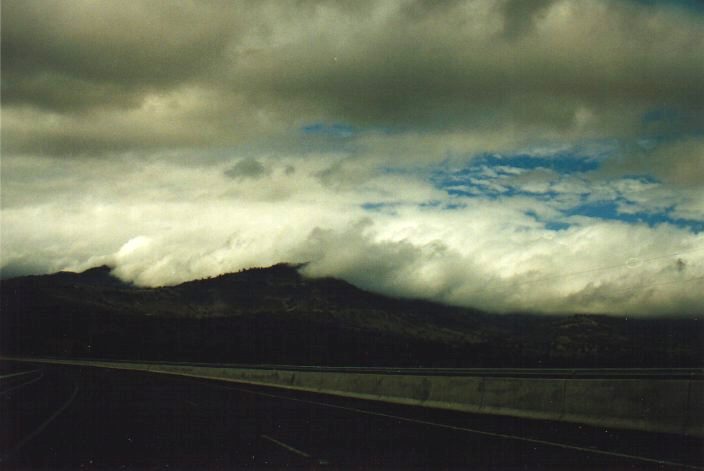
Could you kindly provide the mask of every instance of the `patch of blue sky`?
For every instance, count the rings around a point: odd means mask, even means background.
[[[468,205],[462,202],[449,202],[438,200],[431,200],[418,204],[418,207],[422,209],[431,209],[450,210],[454,210],[466,208]]]
[[[555,201],[560,195],[560,193],[550,190],[543,192],[532,192],[520,190],[515,192],[517,196],[518,195],[523,196],[528,196],[541,201]]]
[[[615,220],[630,223],[634,223],[646,224],[651,227],[663,224],[670,224],[681,228],[685,228],[697,233],[704,231],[704,220],[695,220],[672,217],[671,214],[673,206],[661,211],[650,212],[640,211],[621,211],[622,204],[628,202],[621,199],[616,200],[604,200],[583,204],[564,210],[563,213],[566,217],[573,216],[582,216],[596,219],[607,220]]]
[[[392,202],[366,202],[361,205],[361,208],[368,212],[373,213],[392,215],[397,215],[400,207],[408,205],[410,203]],[[429,200],[417,204],[416,207],[422,209],[426,209],[443,210],[448,211],[462,209],[468,206],[466,202],[453,200],[449,201],[437,200]]]
[[[531,191],[511,180],[517,175],[511,172],[497,172],[483,167],[478,169],[463,170],[447,174],[442,172],[434,172],[431,176],[431,181],[435,187],[443,190],[450,196],[459,197],[480,197],[488,199],[496,199],[502,197],[529,196],[537,199],[546,200],[558,196],[557,192],[547,189],[543,191]]]
[[[457,188],[451,188],[446,190],[448,195],[450,196],[459,197],[475,197],[480,196],[483,194],[481,192],[469,191],[465,189]]]
[[[605,158],[611,158],[618,151],[613,142],[605,142],[596,153],[581,155],[576,151],[564,152],[554,155],[513,154],[509,155],[483,154],[460,165],[449,160],[431,169],[427,174],[430,181],[435,187],[444,191],[453,201],[460,202],[464,199],[482,199],[491,200],[525,198],[544,205],[560,215],[540,220],[548,230],[562,230],[570,226],[569,217],[578,216],[604,220],[616,220],[634,224],[645,224],[652,227],[662,224],[669,224],[696,232],[704,231],[704,221],[679,218],[673,214],[679,199],[670,197],[661,187],[662,183],[654,176],[647,174],[629,174],[606,180],[599,179],[597,171]],[[589,174],[597,176],[596,180]]]
[[[552,202],[561,195],[556,192],[551,191],[543,192],[535,192],[527,191],[511,186],[492,185],[494,186],[478,186],[476,189],[472,188],[467,188],[457,187],[446,189],[448,196],[455,197],[479,198],[487,200],[497,200],[507,198],[527,197],[537,201],[548,202]]]
[[[401,205],[398,203],[374,202],[368,202],[360,205],[363,210],[369,213],[373,213],[379,215],[394,216],[394,217],[399,215],[398,210]]]
[[[603,157],[600,150],[596,157],[592,155],[586,156],[580,154],[578,150],[568,151],[563,150],[556,154],[550,155],[542,154],[537,156],[532,154],[522,153],[505,155],[493,154],[483,154],[471,159],[464,165],[452,165],[447,161],[431,169],[429,179],[437,188],[446,189],[462,184],[480,187],[495,193],[521,191],[518,185],[514,185],[510,183],[511,178],[539,170],[553,172],[558,180],[561,176],[579,175],[597,170],[600,166]],[[532,192],[522,191],[526,194],[540,192]]]
[[[573,142],[556,142],[539,144],[517,149],[508,154],[503,155],[503,157],[520,156],[527,156],[537,158],[541,157],[548,158],[579,158],[599,161],[610,157],[621,148],[623,143],[620,139],[612,138],[601,138],[599,139],[590,139]]]
[[[504,173],[509,169],[520,169],[524,170],[543,169],[548,169],[560,174],[582,173],[596,170],[600,165],[599,161],[590,157],[579,156],[572,154],[561,154],[548,157],[537,157],[530,155],[511,155],[503,156],[492,154],[488,154],[478,158],[476,162],[472,162],[475,166],[483,165],[490,168],[501,169]]]
[[[523,213],[528,216],[543,224],[545,229],[551,231],[558,231],[565,230],[571,227],[572,224],[562,221],[555,220],[554,218],[550,217],[547,218],[540,215],[533,210],[528,210]]]
[[[399,205],[399,203],[393,202],[366,202],[361,205],[362,209],[372,212],[383,212],[394,211]]]
[[[559,221],[549,221],[544,224],[545,229],[552,231],[560,231],[565,230],[571,227],[572,225],[568,223]]]

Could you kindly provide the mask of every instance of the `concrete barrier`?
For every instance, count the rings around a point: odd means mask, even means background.
[[[477,377],[437,377],[431,384],[431,389],[430,394],[425,404],[429,407],[463,411],[468,412],[480,412],[482,404],[485,387],[485,378]]]
[[[704,437],[704,381],[698,381],[690,380],[689,382],[687,406],[685,412],[685,419],[683,429],[684,433],[695,436]]]
[[[598,426],[680,434],[704,438],[704,379],[631,379],[525,378],[494,376],[489,377],[450,375],[393,374],[346,372],[305,371],[250,368],[231,368],[170,364],[44,359],[24,359],[4,357],[9,360],[122,369],[220,380],[403,404],[443,409],[580,423]]]
[[[525,417],[550,419],[559,418],[564,398],[564,380],[556,379],[543,379],[489,378],[484,384],[484,394],[480,411],[484,413],[511,415],[517,415]]]
[[[610,427],[692,434],[697,427],[689,427],[687,423],[690,412],[688,401],[691,380],[661,380],[655,381],[633,380],[572,380],[566,382],[564,410],[562,420]],[[700,421],[698,435],[703,435]]]

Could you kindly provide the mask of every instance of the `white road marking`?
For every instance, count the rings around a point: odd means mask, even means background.
[[[307,458],[311,458],[311,455],[295,448],[282,442],[271,437],[267,435],[261,435],[261,437],[274,443],[294,453],[304,457]]]
[[[343,406],[310,400],[300,399],[255,391],[237,387],[217,385],[219,387],[236,390],[252,394],[310,404],[375,416],[394,419],[402,421],[452,430],[483,435],[497,438],[521,441],[536,444],[584,452],[653,463],[665,466],[675,466],[690,469],[704,470],[704,467],[628,454],[578,446],[544,440],[486,431],[433,422],[388,414],[350,407]]]
[[[11,450],[0,456],[0,463],[11,457],[19,451],[26,444],[37,436],[53,421],[70,406],[78,394],[79,390],[78,385],[75,385],[73,392],[66,402],[42,423],[32,432],[27,435],[14,446]]]
[[[36,371],[40,371],[39,369],[35,369],[33,370],[27,371],[10,374],[2,376],[0,376],[0,380],[8,379],[9,378],[18,376],[25,375],[36,372]]]
[[[25,382],[5,390],[1,391],[0,392],[0,396],[2,396],[9,393],[13,391],[37,382],[43,378],[44,374],[43,370],[40,375],[37,377]]]

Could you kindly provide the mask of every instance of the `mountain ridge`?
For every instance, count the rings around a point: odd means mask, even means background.
[[[702,365],[704,337],[699,319],[623,319],[596,315],[546,316],[523,314],[493,314],[416,299],[393,298],[363,290],[345,281],[332,278],[307,278],[300,273],[301,265],[279,264],[264,268],[255,268],[165,287],[143,288],[118,280],[105,265],[79,273],[63,272],[2,280],[0,306],[1,350],[6,353],[24,353],[182,360],[341,365],[474,367],[479,366],[533,367],[548,366],[680,367]]]

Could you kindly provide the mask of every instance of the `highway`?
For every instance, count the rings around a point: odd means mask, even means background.
[[[0,370],[0,469],[225,469],[255,467],[285,467],[345,469],[391,468],[598,469],[704,469],[703,440],[674,435],[613,430],[563,423],[443,411],[176,376],[74,366],[51,366],[2,362]]]

